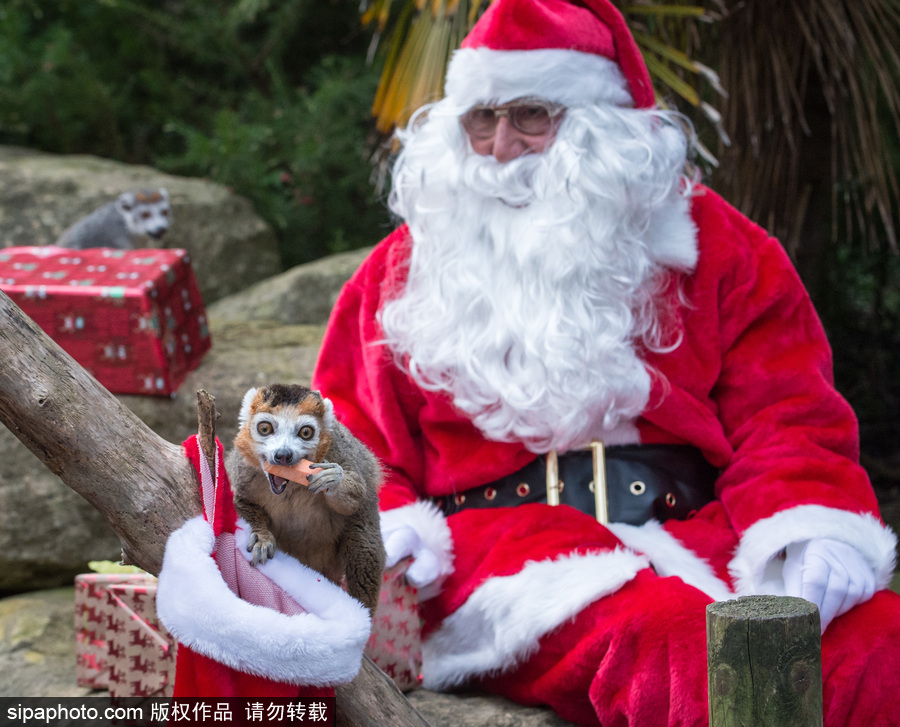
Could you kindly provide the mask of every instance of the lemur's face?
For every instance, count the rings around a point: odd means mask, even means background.
[[[250,390],[244,396],[239,419],[241,427],[234,444],[248,462],[262,466],[266,463],[273,465],[292,466],[304,459],[317,463],[323,459],[331,440],[330,431],[333,418],[331,402],[305,387],[296,386],[274,385]],[[277,495],[284,492],[289,480],[266,473],[272,492]]]
[[[171,222],[171,211],[168,193],[163,187],[158,190],[146,190],[124,193],[117,199],[117,207],[123,218],[129,231],[135,234],[145,235],[155,239],[161,238],[167,231]]]

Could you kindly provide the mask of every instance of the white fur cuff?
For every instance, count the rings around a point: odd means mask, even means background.
[[[387,537],[388,533],[404,527],[410,527],[421,540],[425,548],[437,559],[439,576],[434,588],[420,588],[419,596],[422,601],[434,595],[442,579],[453,572],[453,544],[451,532],[445,517],[435,504],[427,501],[418,502],[380,513],[382,533]]]
[[[564,556],[554,560],[527,563],[521,571],[511,576],[493,577],[480,585],[462,606],[443,622],[440,628],[423,645],[425,688],[440,690],[459,685],[472,676],[501,672],[510,669],[537,649],[540,638],[573,617],[591,603],[618,590],[641,570],[649,566],[648,558],[624,549],[609,552],[583,555]]]
[[[782,561],[776,558],[789,544],[817,538],[828,538],[846,543],[860,552],[875,573],[877,589],[885,589],[889,584],[895,567],[897,536],[870,513],[857,513],[816,505],[804,505],[777,513],[752,525],[743,535],[735,555],[728,567],[735,580],[737,591],[739,595],[769,593],[777,595],[783,594]]]

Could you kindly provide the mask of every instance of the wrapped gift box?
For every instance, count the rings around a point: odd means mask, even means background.
[[[47,246],[43,247],[12,247],[0,249],[0,288],[53,339],[112,393],[171,395],[212,346],[203,303],[188,253],[178,249],[119,250],[106,248],[78,250]]]
[[[373,621],[372,631],[365,653],[383,671],[392,679],[401,691],[408,691],[421,684],[422,656],[421,619],[419,614],[417,590],[408,583],[405,574],[412,561],[407,558],[384,572],[379,601]]]
[[[155,603],[156,583],[139,585],[119,583],[107,586],[108,599],[113,602],[109,639],[109,691],[111,697],[172,697],[174,687],[176,643],[157,619]]]
[[[75,579],[76,676],[79,686],[97,689],[108,689],[112,697],[171,696],[174,684],[176,643],[157,619],[155,605],[156,579],[148,574],[92,574],[79,574]]]

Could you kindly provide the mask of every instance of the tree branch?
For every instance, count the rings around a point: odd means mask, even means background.
[[[160,438],[73,360],[4,294],[0,294],[0,420],[62,481],[92,504],[113,528],[122,543],[124,559],[154,574],[159,572],[168,535],[187,520],[201,512],[197,479],[181,448]]]

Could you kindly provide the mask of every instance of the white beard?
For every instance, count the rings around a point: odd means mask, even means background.
[[[392,208],[409,223],[414,244],[406,289],[380,311],[386,343],[422,388],[446,392],[488,440],[521,442],[533,452],[562,451],[599,439],[608,443],[637,440],[633,420],[647,407],[651,379],[635,348],[638,343],[661,349],[666,333],[660,329],[656,307],[665,265],[688,270],[696,260],[694,229],[687,219],[686,189],[680,176],[687,148],[682,134],[649,119],[650,112],[615,110],[614,117],[625,114],[627,129],[604,120],[603,133],[593,134],[593,110],[570,110],[552,146],[542,154],[525,156],[505,164],[470,152],[453,113],[442,115],[438,104],[425,122],[412,126],[395,169]],[[635,125],[659,139],[650,162],[646,145],[634,142]],[[677,344],[678,331],[666,339]],[[659,220],[677,216],[677,224]]]

